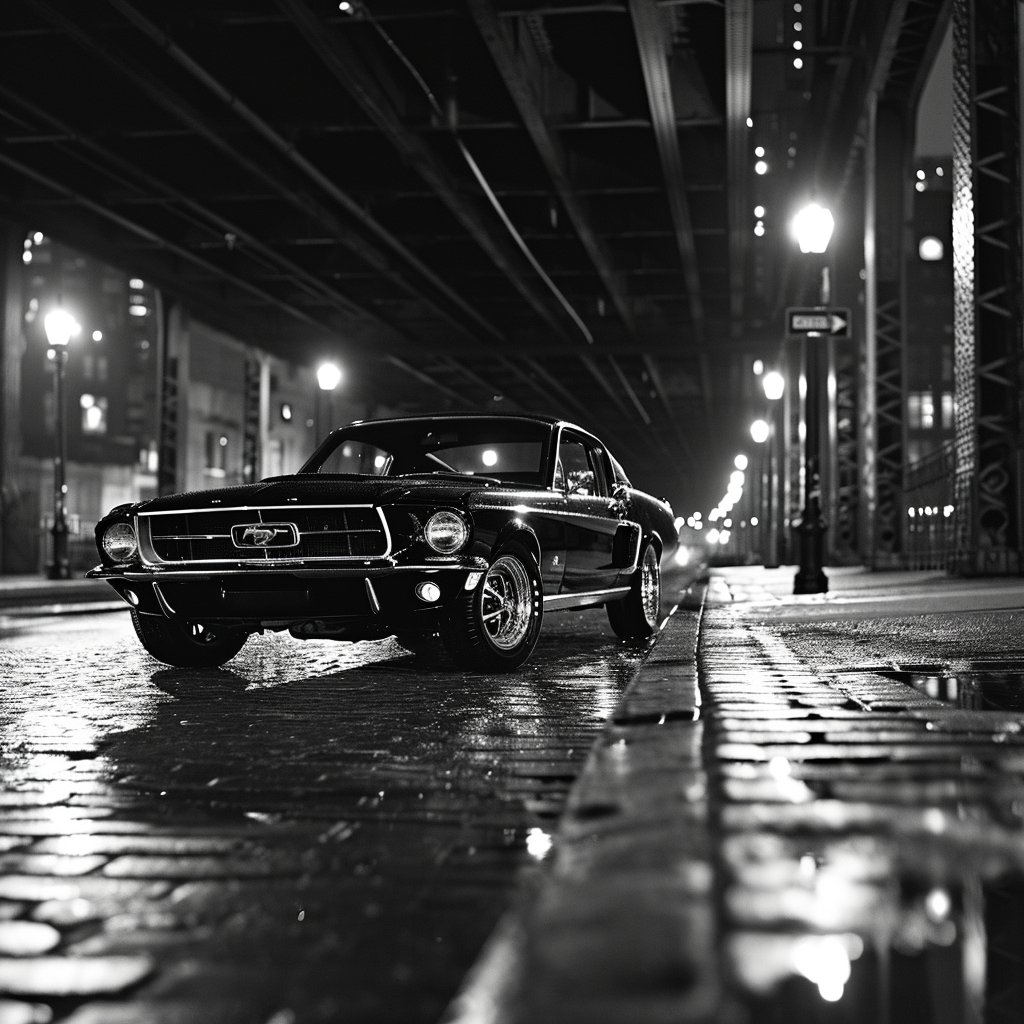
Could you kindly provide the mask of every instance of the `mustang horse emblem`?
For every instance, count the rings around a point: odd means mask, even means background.
[[[242,542],[250,542],[258,546],[267,546],[279,534],[284,533],[288,533],[289,531],[273,527],[265,527],[251,526],[246,528],[242,535]]]
[[[232,539],[237,547],[290,547],[295,545],[298,541],[297,533],[294,524],[285,523],[281,524],[271,524],[258,523],[232,527]]]

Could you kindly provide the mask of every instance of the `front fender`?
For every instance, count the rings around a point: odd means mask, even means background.
[[[489,562],[493,560],[499,550],[512,541],[520,544],[532,553],[537,565],[541,564],[542,552],[540,542],[533,528],[519,520],[512,520],[504,525],[498,533],[490,553]]]

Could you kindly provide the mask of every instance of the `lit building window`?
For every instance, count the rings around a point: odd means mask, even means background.
[[[928,430],[933,429],[935,416],[934,401],[931,391],[908,393],[908,426],[912,429],[919,429]]]
[[[106,397],[97,397],[90,394],[83,394],[80,398],[80,404],[82,416],[82,434],[97,435],[107,434],[107,415],[108,403]]]

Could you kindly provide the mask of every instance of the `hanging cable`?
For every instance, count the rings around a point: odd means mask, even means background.
[[[445,116],[441,107],[429,86],[409,59],[363,3],[355,2],[341,4],[339,9],[354,16],[365,17],[371,24],[414,79],[426,97],[439,122],[447,125],[462,156],[476,180],[504,225],[526,258],[582,333],[589,345],[594,343],[593,335],[569,301],[541,265],[511,221],[502,205],[473,157],[464,144],[455,126]]]

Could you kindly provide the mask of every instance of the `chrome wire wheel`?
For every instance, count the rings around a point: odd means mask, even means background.
[[[481,621],[493,646],[501,650],[513,650],[522,642],[530,628],[533,612],[533,596],[529,577],[521,561],[513,555],[503,555],[496,560],[488,570],[484,580],[481,602]]]
[[[646,620],[651,627],[657,627],[660,611],[660,566],[657,553],[653,547],[649,545],[645,551],[641,568],[640,593],[643,612]]]

